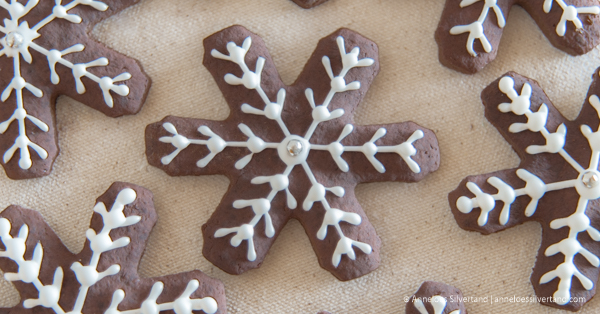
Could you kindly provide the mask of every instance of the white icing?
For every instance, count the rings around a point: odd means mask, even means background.
[[[80,5],[87,5],[97,10],[104,11],[109,7],[100,1],[86,0],[74,0],[65,5],[59,0],[55,0],[55,5],[51,14],[32,27],[26,21],[21,23],[18,20],[24,17],[38,4],[39,0],[29,0],[25,6],[16,1],[12,0],[10,4],[5,0],[0,0],[0,6],[9,12],[11,19],[4,19],[4,26],[0,26],[0,32],[5,35],[0,41],[2,48],[0,52],[0,57],[4,55],[13,59],[13,69],[14,75],[11,82],[2,93],[0,98],[4,103],[15,91],[16,107],[12,116],[0,124],[0,134],[4,133],[15,119],[18,124],[19,134],[14,143],[4,154],[2,162],[6,163],[10,161],[18,148],[20,157],[19,166],[23,169],[29,169],[32,165],[29,148],[33,149],[41,159],[45,159],[49,156],[46,150],[28,138],[25,126],[25,118],[30,121],[43,132],[49,132],[48,124],[31,115],[26,111],[23,96],[23,90],[26,89],[36,97],[41,98],[44,94],[40,89],[27,82],[21,75],[21,56],[25,62],[31,64],[33,60],[29,48],[46,56],[51,74],[50,81],[54,84],[58,84],[60,79],[56,71],[56,63],[70,68],[76,83],[76,91],[81,94],[86,90],[81,78],[85,77],[98,84],[103,93],[104,100],[107,106],[113,108],[113,100],[111,91],[121,96],[128,96],[129,88],[125,85],[115,85],[115,83],[127,80],[132,76],[128,73],[120,74],[114,78],[106,77],[99,77],[86,70],[91,67],[108,65],[108,59],[102,58],[87,63],[75,64],[63,58],[64,55],[82,51],[85,47],[79,44],[67,48],[61,51],[54,49],[47,49],[37,44],[33,41],[40,37],[39,30],[56,19],[63,19],[73,23],[80,23],[82,18],[75,14],[69,14],[68,11]]]
[[[290,135],[279,144],[277,148],[278,153],[281,160],[289,166],[294,166],[305,162],[309,154],[311,147],[310,143],[302,137],[295,135]],[[295,156],[291,154],[288,150],[288,146],[291,141],[295,141],[300,143],[302,150]]]
[[[484,31],[483,24],[487,18],[491,8],[495,13],[498,25],[500,28],[504,28],[505,24],[505,19],[501,9],[498,5],[496,0],[462,0],[460,4],[461,9],[480,1],[485,1],[483,10],[478,19],[478,20],[468,25],[463,25],[455,26],[450,29],[450,34],[455,35],[463,34],[468,32],[469,34],[467,42],[467,51],[474,57],[478,55],[474,50],[473,46],[475,39],[478,39],[481,43],[485,51],[489,53],[494,49],[486,36]]]
[[[60,304],[62,287],[64,275],[63,269],[59,266],[55,271],[52,285],[45,285],[40,281],[39,277],[44,251],[40,242],[36,246],[31,260],[25,260],[24,255],[26,251],[26,241],[30,231],[26,224],[22,225],[16,238],[10,236],[11,222],[5,218],[0,218],[0,239],[7,250],[0,252],[0,257],[8,258],[18,265],[18,273],[5,273],[5,278],[10,281],[20,281],[34,285],[38,292],[38,298],[23,300],[23,307],[28,309],[40,306],[51,309],[57,314],[81,314],[90,288],[106,277],[117,275],[122,268],[118,265],[112,265],[102,272],[98,272],[99,261],[102,253],[129,245],[130,239],[125,237],[113,241],[110,235],[112,230],[129,226],[136,224],[141,220],[141,216],[125,216],[123,212],[126,205],[131,205],[138,197],[133,189],[125,188],[119,192],[110,211],[107,211],[105,204],[101,202],[94,207],[94,211],[101,215],[103,222],[103,228],[98,234],[90,228],[87,233],[92,255],[86,266],[77,261],[72,264],[71,269],[80,285],[75,304],[72,310],[66,312]],[[120,290],[115,291],[111,305],[105,314],[125,313],[130,314],[141,314],[158,313],[162,311],[173,310],[178,314],[190,314],[192,310],[202,310],[206,313],[212,314],[216,312],[218,307],[216,301],[209,297],[201,299],[190,299],[191,294],[195,292],[199,286],[198,280],[192,280],[179,298],[174,302],[157,305],[156,301],[163,289],[163,282],[156,282],[149,296],[140,309],[121,312],[117,308],[125,297],[124,291]]]
[[[576,7],[572,5],[567,5],[564,0],[549,0],[545,0],[543,6],[544,12],[549,13],[555,1],[560,6],[563,11],[561,18],[559,22],[556,27],[556,32],[559,36],[563,37],[565,35],[567,28],[567,21],[571,21],[578,30],[584,27],[578,15],[581,14],[600,14],[600,6],[582,7]]]
[[[459,7],[464,8],[480,1],[485,1],[484,6],[478,20],[467,25],[461,25],[455,26],[450,29],[450,34],[454,35],[458,35],[469,32],[466,48],[470,55],[476,58],[477,54],[474,50],[473,46],[475,39],[478,39],[481,43],[485,52],[490,53],[494,48],[486,37],[483,25],[488,18],[490,9],[495,12],[497,24],[500,28],[504,28],[506,24],[505,18],[501,9],[498,5],[497,0],[462,0]],[[561,18],[556,27],[556,33],[562,37],[565,35],[568,21],[573,23],[577,30],[583,28],[583,24],[579,18],[579,14],[600,14],[600,6],[582,7],[576,7],[572,5],[567,5],[564,0],[544,0],[543,9],[546,13],[550,12],[553,2],[556,1],[563,11]]]
[[[531,199],[525,210],[525,216],[530,217],[536,213],[538,202],[545,194],[553,191],[574,188],[580,196],[575,213],[567,217],[553,220],[550,224],[551,229],[569,228],[569,234],[567,238],[549,246],[545,252],[546,257],[561,253],[565,260],[555,269],[544,274],[540,280],[540,284],[545,284],[556,278],[560,279],[558,288],[554,295],[557,304],[564,305],[570,302],[572,278],[576,277],[585,289],[590,290],[594,288],[594,283],[580,272],[574,262],[574,257],[580,253],[593,267],[600,267],[600,259],[581,245],[577,237],[580,232],[587,232],[594,241],[600,242],[600,232],[590,225],[590,220],[586,212],[589,201],[600,198],[600,173],[598,169],[600,162],[600,130],[594,131],[587,125],[581,125],[581,132],[587,139],[592,152],[589,166],[585,169],[564,150],[567,127],[562,123],[555,133],[550,133],[546,127],[548,108],[544,103],[535,114],[530,109],[532,91],[530,84],[524,83],[520,96],[514,87],[514,80],[509,76],[501,78],[498,88],[510,99],[512,103],[502,103],[497,107],[502,112],[507,113],[511,112],[520,116],[525,115],[528,119],[528,123],[513,123],[509,128],[509,132],[515,133],[525,131],[543,134],[546,141],[545,145],[531,145],[525,150],[529,154],[547,153],[560,155],[578,174],[576,179],[547,183],[525,169],[519,169],[515,172],[519,178],[527,183],[524,188],[514,189],[497,177],[489,177],[488,182],[499,191],[495,194],[484,193],[475,183],[467,182],[467,188],[475,195],[473,199],[462,195],[456,202],[458,210],[464,213],[469,213],[475,208],[481,208],[478,224],[482,226],[487,225],[489,212],[496,208],[496,202],[500,200],[504,204],[499,221],[501,225],[507,225],[510,214],[510,206],[518,196],[528,195]],[[595,94],[588,99],[600,118],[600,99]]]
[[[443,314],[444,311],[447,305],[447,300],[441,296],[437,295],[430,298],[430,303],[434,309],[434,313],[429,313],[426,308],[423,302],[420,298],[416,298],[413,303],[415,307],[419,312],[421,314]],[[450,314],[460,314],[460,310],[456,310],[449,313]]]
[[[545,126],[548,114],[548,107],[543,103],[535,114],[530,109],[530,99],[532,91],[531,86],[527,83],[524,84],[520,96],[514,88],[514,80],[508,76],[501,79],[499,85],[500,90],[504,93],[511,99],[512,103],[501,103],[498,107],[501,112],[511,112],[517,115],[525,115],[528,119],[527,124],[519,123],[513,123],[508,130],[513,133],[517,133],[525,130],[529,130],[533,132],[538,132],[542,134],[546,140],[546,145],[532,145],[526,148],[526,152],[530,154],[549,153],[553,153],[564,152],[563,148],[565,143],[565,139],[567,130],[564,124],[560,125],[555,133],[550,133]]]
[[[124,300],[125,294],[123,290],[117,290],[113,295],[111,304],[104,314],[117,314],[121,313],[132,314],[157,314],[163,311],[172,310],[177,314],[190,314],[194,311],[202,311],[208,314],[214,314],[218,309],[218,305],[215,299],[211,297],[207,297],[200,299],[190,299],[191,295],[198,289],[200,283],[196,280],[191,280],[188,284],[185,290],[175,301],[159,304],[157,304],[157,300],[161,294],[165,285],[161,282],[156,282],[152,288],[148,297],[142,304],[140,309],[136,310],[120,311],[118,309],[119,304]]]
[[[207,146],[209,154],[198,161],[198,167],[205,167],[213,158],[227,147],[246,147],[251,153],[236,162],[235,167],[240,170],[250,163],[253,155],[267,149],[276,149],[279,157],[287,166],[283,173],[272,176],[264,176],[253,178],[252,184],[271,184],[271,191],[267,197],[253,200],[238,200],[233,203],[234,208],[242,208],[251,207],[255,215],[251,221],[240,226],[220,229],[215,232],[215,238],[234,234],[230,241],[232,246],[237,247],[244,241],[248,242],[247,259],[253,262],[257,257],[253,240],[256,225],[264,217],[266,225],[265,233],[266,237],[273,237],[275,232],[269,212],[270,204],[277,193],[285,190],[287,199],[287,207],[294,210],[297,206],[297,200],[289,191],[289,175],[295,166],[301,165],[313,185],[303,203],[303,210],[310,210],[315,202],[320,202],[326,211],[322,225],[316,236],[323,241],[327,235],[327,226],[334,226],[340,238],[336,249],[333,253],[332,262],[337,268],[342,255],[347,255],[350,259],[355,260],[354,246],[368,254],[372,251],[370,245],[346,238],[340,226],[340,222],[346,222],[352,225],[358,225],[362,222],[360,216],[354,213],[347,213],[339,209],[331,208],[324,194],[328,191],[339,197],[344,197],[344,189],[340,187],[325,187],[316,180],[307,162],[308,157],[313,150],[328,151],[340,169],[345,172],[349,172],[349,167],[342,157],[343,153],[361,153],[366,157],[376,170],[382,173],[386,171],[382,163],[375,158],[378,153],[396,153],[405,161],[411,171],[417,173],[421,171],[420,166],[411,158],[418,152],[412,143],[424,137],[423,131],[417,130],[404,142],[394,146],[383,146],[375,143],[386,134],[386,129],[382,128],[375,132],[371,140],[360,146],[345,146],[340,142],[353,131],[354,127],[349,124],[345,126],[338,140],[328,145],[318,145],[309,143],[319,123],[339,118],[345,114],[343,108],[330,111],[328,107],[336,93],[360,89],[360,82],[356,81],[347,83],[345,78],[349,70],[358,67],[372,66],[375,60],[368,58],[358,60],[359,48],[355,47],[347,53],[342,36],[336,38],[342,62],[342,68],[339,74],[334,75],[329,56],[323,56],[322,63],[330,79],[330,90],[322,104],[315,104],[313,89],[309,88],[305,89],[305,96],[312,109],[312,122],[304,136],[290,133],[281,117],[286,95],[285,89],[280,89],[277,94],[277,102],[272,102],[261,87],[261,75],[265,62],[264,58],[258,57],[254,72],[246,65],[245,57],[251,46],[251,37],[246,38],[241,47],[230,41],[226,46],[228,55],[213,49],[210,54],[216,58],[233,62],[239,66],[243,73],[241,78],[229,73],[223,77],[229,85],[242,85],[246,88],[257,92],[263,101],[264,109],[259,109],[245,103],[241,105],[242,112],[265,117],[278,123],[285,137],[280,143],[266,142],[256,136],[249,127],[243,124],[239,125],[240,131],[249,138],[247,142],[228,141],[211,131],[207,126],[201,126],[198,131],[208,139],[192,139],[178,133],[176,127],[168,122],[163,124],[164,129],[172,135],[159,138],[161,142],[170,143],[175,147],[174,151],[160,160],[165,165],[170,164],[179,153],[191,144]]]

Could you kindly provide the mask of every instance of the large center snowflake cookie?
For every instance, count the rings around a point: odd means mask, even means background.
[[[116,182],[97,201],[84,248],[79,254],[72,254],[37,212],[17,206],[10,206],[0,214],[0,267],[6,279],[13,282],[23,301],[11,309],[0,309],[0,313],[107,314],[158,314],[166,311],[178,314],[222,314],[226,312],[224,287],[221,282],[197,271],[155,278],[139,278],[137,268],[145,248],[146,242],[157,219],[151,192],[145,188],[131,184]]]
[[[149,163],[163,169],[172,176],[226,174],[232,182],[216,211],[203,227],[205,257],[226,272],[236,274],[259,267],[276,237],[289,219],[298,219],[304,227],[322,266],[341,280],[350,280],[370,272],[378,267],[380,241],[355,197],[354,188],[358,183],[381,181],[417,181],[440,166],[437,140],[434,133],[411,122],[383,125],[353,126],[352,113],[364,96],[378,71],[378,50],[374,43],[350,30],[342,29],[321,40],[297,81],[291,87],[283,84],[261,38],[240,26],[233,26],[206,38],[204,63],[217,82],[231,109],[231,115],[224,121],[166,117],[163,121],[147,126],[146,143]]]
[[[442,64],[455,70],[469,74],[475,73],[484,68],[487,64],[495,59],[500,41],[512,5],[518,5],[522,7],[530,14],[547,38],[555,47],[573,55],[581,55],[590,51],[600,43],[600,4],[598,0],[447,0],[435,37],[439,47],[439,59]]]
[[[0,0],[0,19],[4,20],[0,28],[0,100],[0,153],[2,164],[8,176],[14,179],[38,177],[49,174],[58,152],[54,110],[56,99],[59,95],[66,95],[112,117],[136,113],[142,108],[151,80],[145,75],[137,61],[116,52],[89,38],[87,33],[97,22],[134,4],[140,0],[43,0],[18,1],[14,0]]]
[[[450,205],[457,221],[462,228],[488,234],[500,231],[528,221],[537,221],[542,224],[542,242],[531,278],[535,290],[542,303],[559,308],[576,311],[583,305],[595,295],[600,263],[600,214],[600,173],[598,168],[600,159],[600,97],[600,79],[597,71],[579,117],[573,121],[566,120],[551,103],[537,82],[511,72],[491,84],[482,93],[486,117],[513,147],[523,161],[517,169],[503,170],[488,174],[468,177],[449,196]]]

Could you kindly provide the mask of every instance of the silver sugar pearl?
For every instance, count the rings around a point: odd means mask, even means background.
[[[22,35],[17,32],[10,32],[10,33],[6,35],[5,40],[8,47],[13,48],[19,48],[23,43],[24,39]]]
[[[298,156],[303,150],[303,145],[301,141],[294,139],[292,140],[290,140],[287,145],[287,149],[289,154],[294,157]]]
[[[600,183],[600,178],[596,172],[593,172],[589,171],[585,173],[584,173],[581,179],[584,185],[588,188],[593,188],[597,187]]]

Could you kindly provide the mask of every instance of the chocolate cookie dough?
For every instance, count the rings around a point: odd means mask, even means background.
[[[405,313],[408,314],[467,314],[463,300],[463,296],[460,290],[454,287],[439,282],[425,281],[421,286],[417,292],[413,295],[407,303]]]
[[[353,112],[366,93],[379,70],[377,44],[350,30],[341,29],[322,39],[297,80],[291,87],[283,84],[262,39],[241,26],[232,26],[205,38],[204,65],[212,74],[231,109],[230,117],[223,121],[170,117],[146,127],[146,151],[149,163],[174,176],[224,174],[230,179],[229,189],[211,218],[203,227],[204,243],[203,254],[209,261],[230,274],[239,274],[260,266],[272,244],[289,219],[297,219],[303,225],[322,267],[341,280],[351,280],[373,271],[379,264],[380,240],[354,194],[355,185],[365,182],[390,181],[417,182],[439,167],[439,153],[437,140],[433,132],[411,122],[382,125],[356,126],[353,121]]]
[[[131,310],[137,313],[156,313],[166,311],[181,313],[204,313],[209,314],[226,313],[226,302],[223,284],[199,271],[195,271],[155,278],[140,278],[137,271],[150,232],[157,220],[151,192],[142,187],[126,183],[114,183],[97,201],[83,251],[72,255],[38,212],[11,205],[0,214],[0,267],[6,279],[12,282],[21,295],[21,302],[12,309],[0,309],[0,313],[85,313],[89,314],[106,313],[118,313]]]
[[[543,33],[556,48],[575,56],[584,54],[590,51],[600,43],[600,8],[598,0],[451,0],[447,0],[435,36],[439,49],[439,60],[446,67],[468,74],[472,74],[481,70],[496,57],[500,41],[512,5],[518,5],[524,8],[533,18]]]
[[[72,1],[28,1],[1,1],[0,16],[4,23],[0,30],[4,37],[0,39],[1,48],[0,55],[0,82],[2,107],[0,105],[0,153],[3,157],[2,164],[8,177],[15,179],[26,179],[48,175],[59,152],[55,114],[55,104],[58,96],[66,95],[111,117],[134,114],[141,110],[150,86],[150,80],[137,61],[108,48],[89,37],[88,33],[96,23],[138,2],[138,0]]]
[[[600,155],[600,134],[598,130],[600,123],[600,78],[597,70],[593,76],[593,81],[579,116],[573,121],[567,120],[553,105],[537,82],[513,72],[507,73],[487,87],[481,94],[486,117],[499,131],[521,158],[521,164],[516,168],[468,177],[462,181],[458,188],[448,195],[452,212],[461,228],[487,234],[498,232],[529,221],[538,221],[542,226],[542,240],[531,278],[532,283],[540,303],[565,310],[577,311],[595,295],[600,263],[600,214],[600,174],[598,170]]]
[[[299,6],[305,9],[309,9],[315,7],[328,1],[329,0],[291,0]]]

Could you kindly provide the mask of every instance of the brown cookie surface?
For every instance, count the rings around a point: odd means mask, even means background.
[[[8,177],[15,179],[33,178],[48,175],[59,152],[55,114],[55,104],[58,96],[65,95],[83,103],[111,117],[134,114],[141,110],[150,86],[150,81],[138,61],[118,53],[91,39],[87,34],[96,23],[140,1],[138,0],[68,1],[11,1],[0,8],[0,18],[5,21],[0,31],[4,36],[0,41],[3,48],[0,53],[0,84],[2,105],[0,109],[0,152],[3,156],[2,163]]]
[[[443,65],[455,70],[468,74],[476,73],[496,58],[500,41],[512,5],[518,5],[522,7],[530,14],[546,37],[557,48],[572,55],[582,55],[590,51],[600,43],[600,7],[597,0],[447,0],[435,36],[439,50],[439,60]]]
[[[37,212],[12,205],[0,213],[0,268],[8,280],[13,282],[21,297],[21,302],[13,308],[0,310],[11,313],[110,313],[133,310],[140,311],[144,309],[145,313],[171,312],[184,313],[226,313],[226,304],[223,284],[199,271],[195,271],[155,278],[140,278],[137,269],[145,248],[147,239],[157,219],[151,192],[145,188],[131,184],[116,182],[97,200],[83,251],[73,255]]]
[[[407,303],[405,313],[408,314],[468,314],[464,304],[462,292],[458,289],[452,286],[440,282],[426,281],[421,286],[415,294],[410,299]]]
[[[492,173],[467,177],[456,190],[449,194],[449,201],[454,215],[461,228],[487,234],[497,232],[530,221],[538,221],[542,226],[542,241],[531,277],[531,281],[541,304],[573,311],[577,311],[595,295],[600,263],[600,231],[599,199],[600,195],[600,174],[598,170],[600,151],[600,136],[598,132],[600,107],[600,79],[596,70],[593,81],[579,116],[573,121],[565,119],[553,105],[537,82],[512,72],[508,73],[488,86],[481,94],[486,117],[512,146],[522,160],[517,169],[502,170]]]
[[[315,7],[328,1],[329,0],[291,0],[299,6],[305,9],[309,9]]]
[[[284,85],[261,38],[240,26],[233,26],[206,38],[204,64],[214,77],[231,109],[229,117],[223,121],[168,117],[146,128],[146,151],[149,163],[173,176],[223,174],[230,178],[230,186],[215,212],[203,227],[204,244],[203,253],[208,260],[228,273],[237,274],[259,267],[277,236],[290,218],[298,219],[305,229],[321,266],[341,280],[350,280],[364,275],[379,267],[380,240],[354,194],[355,185],[365,182],[388,181],[416,182],[439,167],[439,150],[434,133],[411,122],[383,125],[353,126],[352,118],[354,110],[364,96],[378,71],[378,51],[375,43],[348,29],[341,29],[321,40],[296,82],[290,86]]]

